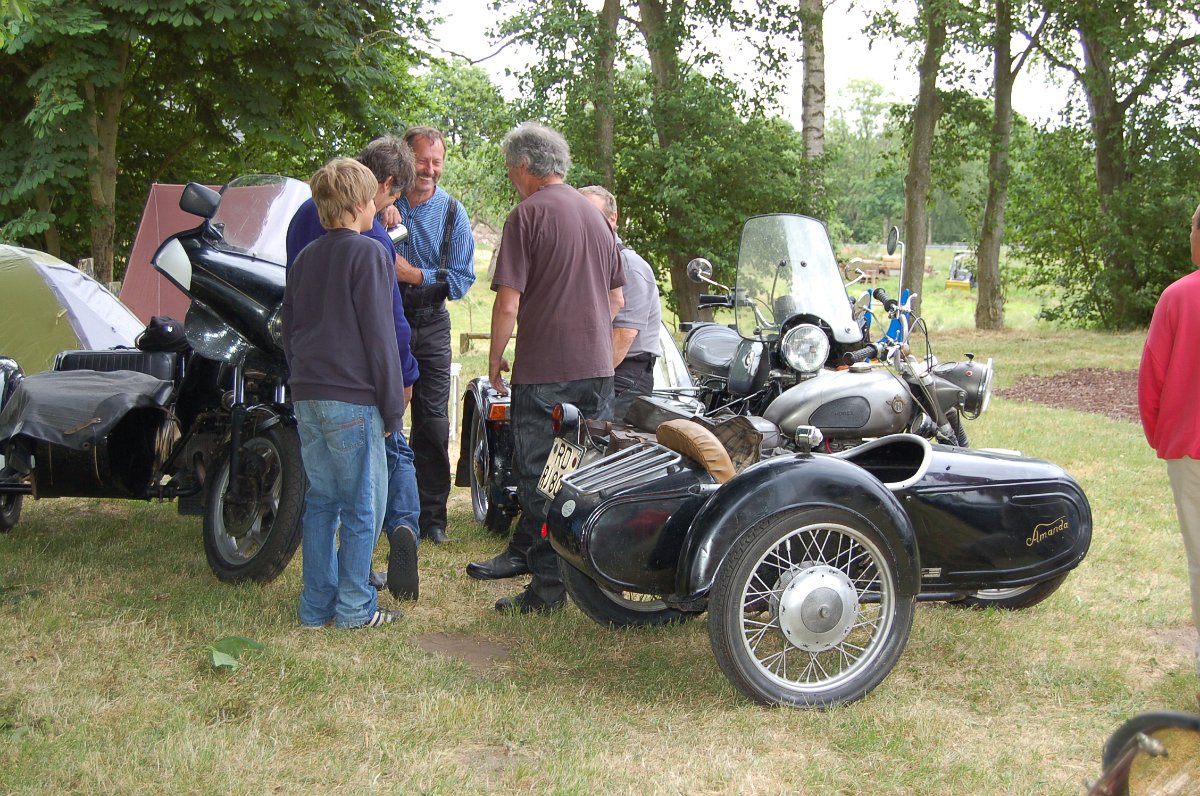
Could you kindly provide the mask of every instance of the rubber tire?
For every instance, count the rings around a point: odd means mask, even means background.
[[[996,594],[992,597],[985,591],[970,593],[965,599],[950,603],[950,605],[963,608],[982,609],[992,607],[1002,610],[1022,610],[1041,603],[1061,587],[1069,573],[1064,573],[1060,575],[1032,585],[1010,589],[995,590]]]
[[[7,533],[13,529],[19,521],[22,508],[24,495],[20,494],[12,494],[8,495],[0,496],[0,533]]]
[[[640,602],[628,600],[615,593],[602,588],[580,570],[560,558],[559,563],[560,576],[572,601],[584,614],[599,624],[613,628],[658,626],[686,621],[697,615],[669,608],[660,600]]]
[[[487,437],[485,420],[477,405],[472,414],[469,450],[471,459],[469,471],[471,500],[476,522],[485,523],[490,506],[488,491],[491,478],[490,448]]]
[[[739,692],[762,705],[824,708],[853,702],[867,695],[887,677],[905,648],[913,623],[915,595],[902,587],[907,580],[900,577],[902,558],[892,540],[856,513],[825,506],[792,508],[767,518],[750,528],[735,542],[718,570],[710,596],[708,626],[712,649],[722,671]],[[783,578],[774,578],[770,585],[760,575],[777,567],[773,551],[793,555],[780,544],[803,533],[824,529],[837,534],[842,541],[853,540],[876,566],[880,578],[879,627],[866,638],[853,637],[865,650],[851,665],[829,677],[803,683],[770,674],[747,645],[744,606],[747,593],[756,577],[763,586],[777,585]],[[810,654],[790,642],[779,628],[777,612],[763,604],[768,598],[752,601],[750,615],[768,621],[757,639],[780,649],[772,655],[779,661],[795,655],[801,663],[808,663]],[[822,653],[821,665],[831,669],[846,654],[838,642]],[[838,558],[800,561],[815,566],[792,570],[794,578],[812,572],[818,563],[844,572],[844,567],[833,567]],[[857,602],[853,621],[856,626],[863,621],[863,603]],[[810,545],[803,555],[824,555]]]
[[[217,460],[207,480],[203,533],[205,550],[210,567],[218,579],[227,582],[253,581],[268,584],[282,573],[293,556],[301,540],[306,479],[301,458],[298,433],[293,425],[278,423],[256,435],[244,437],[242,441],[242,471],[253,477],[254,467],[264,462],[263,453],[278,461],[277,502],[273,516],[265,517],[257,512],[255,522],[269,525],[253,550],[246,552],[231,550],[238,540],[226,533],[226,507],[225,494],[229,473],[228,454]]]

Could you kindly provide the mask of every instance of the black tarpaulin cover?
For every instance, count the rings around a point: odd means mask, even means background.
[[[34,446],[28,441],[42,441],[80,451],[87,450],[103,439],[132,408],[163,406],[170,396],[174,383],[133,371],[80,371],[49,371],[32,375],[23,380],[0,412],[0,453],[9,458],[9,465],[20,469],[28,462]]]

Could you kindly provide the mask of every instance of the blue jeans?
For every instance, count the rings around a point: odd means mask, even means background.
[[[400,525],[404,525],[411,529],[419,545],[419,527],[420,503],[416,474],[414,453],[402,432],[395,432],[385,440],[387,468],[387,500],[386,511],[383,523],[383,531],[390,538],[393,529]]]
[[[308,479],[302,537],[303,583],[298,612],[301,624],[318,627],[334,619],[338,628],[355,627],[368,621],[377,609],[377,591],[369,584],[372,556],[385,510],[387,493],[383,422],[376,407],[324,400],[294,402],[303,462]]]

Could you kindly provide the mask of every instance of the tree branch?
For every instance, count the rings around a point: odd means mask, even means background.
[[[1117,103],[1117,107],[1122,114],[1138,99],[1152,88],[1157,82],[1162,73],[1167,69],[1171,60],[1184,49],[1200,42],[1200,34],[1181,39],[1177,39],[1171,42],[1151,60],[1145,71],[1144,77],[1137,85],[1132,88],[1125,98]]]

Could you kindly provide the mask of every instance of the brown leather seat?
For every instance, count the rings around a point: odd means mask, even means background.
[[[734,466],[726,449],[713,433],[695,422],[683,418],[664,422],[656,430],[657,441],[662,445],[701,464],[716,481],[723,484],[735,474]]]

